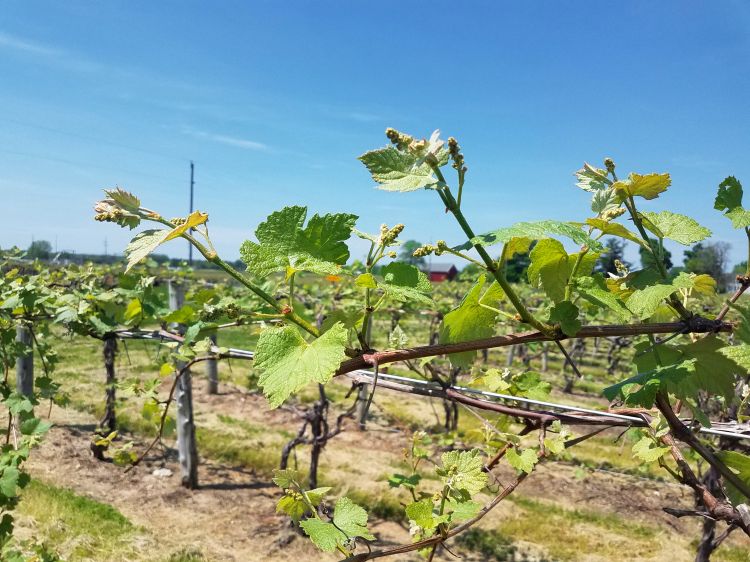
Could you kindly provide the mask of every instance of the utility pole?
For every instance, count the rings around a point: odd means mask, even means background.
[[[189,210],[189,214],[192,214],[193,210],[194,202],[194,164],[192,160],[190,162],[190,191]],[[192,244],[188,241],[189,251],[189,263],[192,267],[193,261],[193,249]]]

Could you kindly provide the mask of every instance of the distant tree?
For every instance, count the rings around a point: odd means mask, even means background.
[[[605,245],[605,249],[597,261],[596,268],[596,272],[617,274],[617,269],[615,265],[615,261],[620,261],[626,268],[630,268],[631,264],[624,259],[624,250],[626,246],[625,242],[614,238],[609,238]]]
[[[643,269],[649,269],[655,266],[656,263],[652,254],[644,248],[640,246],[639,250],[641,265]],[[652,241],[656,249],[657,254],[661,253],[663,261],[667,270],[670,270],[674,265],[671,259],[671,252],[663,248],[658,248],[658,242]]]
[[[32,259],[40,259],[45,260],[50,258],[52,251],[52,247],[51,243],[45,240],[37,240],[32,242],[27,251],[27,256]]]
[[[510,282],[515,283],[527,280],[527,270],[530,264],[529,253],[523,254],[515,254],[512,258],[508,259],[505,265],[505,273],[506,279]]]
[[[742,261],[734,266],[732,273],[735,275],[745,275],[747,272],[747,261]]]
[[[418,248],[422,246],[422,243],[414,240],[408,240],[402,244],[398,257],[400,261],[408,263],[417,267],[424,267],[425,263],[424,257],[417,257],[413,256],[413,252]]]
[[[707,274],[716,279],[720,288],[726,284],[725,271],[727,267],[730,245],[725,242],[713,242],[711,243],[699,243],[695,245],[689,250],[685,250],[684,261],[685,271],[700,274]]]
[[[479,276],[482,270],[477,264],[469,263],[459,272],[458,279],[461,280],[475,281]]]

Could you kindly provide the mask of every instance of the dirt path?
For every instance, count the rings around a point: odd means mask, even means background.
[[[85,413],[54,408],[52,418],[55,426],[29,464],[33,476],[51,484],[70,488],[79,494],[113,506],[145,532],[142,542],[143,560],[153,560],[155,551],[161,556],[191,546],[212,560],[239,562],[337,560],[315,550],[307,541],[291,533],[285,518],[275,514],[275,504],[280,492],[266,476],[203,459],[200,468],[201,489],[191,492],[180,487],[177,463],[175,458],[149,460],[128,473],[112,464],[96,461],[87,450],[95,419]],[[655,525],[664,533],[672,534],[685,544],[680,546],[659,540],[649,548],[633,551],[630,560],[661,560],[673,562],[692,559],[686,544],[695,531],[695,522],[672,519],[661,511],[662,506],[690,506],[690,494],[681,487],[633,477],[595,472],[582,477],[575,467],[557,463],[540,466],[520,490],[524,497],[540,501],[553,501],[564,508],[600,512]],[[345,432],[330,443],[324,454],[326,473],[329,477],[345,473],[354,488],[365,486],[389,493],[382,479],[406,442],[404,435],[387,431],[359,432],[353,429]],[[225,394],[207,396],[198,382],[195,394],[198,424],[213,424],[218,413],[250,421],[295,429],[298,421],[292,412],[281,410],[268,411],[262,398],[238,389],[225,387]],[[397,523],[375,520],[371,528],[384,543],[409,541],[408,532]],[[504,502],[482,524],[491,529],[507,518],[518,517],[519,508],[512,502]],[[597,540],[623,541],[615,533],[596,528]],[[154,476],[153,470],[167,467],[173,474],[167,477]],[[463,553],[463,560],[482,560],[482,556]],[[501,482],[511,477],[510,470],[498,473]],[[606,560],[598,556],[582,555],[580,560]],[[262,434],[258,442],[249,446],[263,446]],[[340,485],[336,493],[347,493]],[[398,560],[419,560],[416,556]],[[440,560],[454,559],[446,554]]]

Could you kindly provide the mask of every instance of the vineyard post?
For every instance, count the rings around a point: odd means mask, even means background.
[[[23,395],[29,397],[33,397],[34,382],[33,363],[34,365],[33,350],[33,336],[30,328],[23,324],[18,324],[16,328],[16,341],[25,347],[24,352],[17,357],[16,362],[16,387],[18,392]]]
[[[367,384],[361,384],[358,389],[357,408],[358,427],[360,431],[365,431],[369,408],[369,401],[370,389]],[[372,316],[367,317],[368,325],[365,333],[369,336],[371,335],[372,325]],[[369,345],[369,341],[366,343]]]
[[[218,394],[218,362],[214,359],[210,359],[205,362],[206,375],[208,382],[208,394]],[[213,346],[217,346],[217,333],[215,332],[209,336]]]
[[[118,346],[116,337],[112,336],[108,336],[104,338],[103,347],[103,353],[106,376],[106,397],[105,412],[100,424],[100,428],[106,428],[110,433],[116,430],[115,393],[116,377],[115,362]]]
[[[182,485],[190,489],[195,489],[198,485],[197,462],[198,462],[193,411],[191,374],[189,369],[184,369],[184,363],[178,362],[177,368],[180,373],[175,392],[178,457],[182,481]],[[178,310],[184,305],[185,289],[183,284],[168,280],[169,305],[171,310]]]

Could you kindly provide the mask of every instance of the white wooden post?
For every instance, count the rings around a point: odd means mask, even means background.
[[[198,480],[197,466],[198,460],[193,410],[191,373],[189,369],[183,370],[185,365],[178,363],[177,367],[182,373],[178,380],[175,392],[177,437],[178,459],[181,473],[182,485],[190,489],[198,488]],[[185,289],[184,285],[168,280],[169,304],[171,310],[178,310],[183,306],[185,298]],[[182,331],[182,327],[178,327],[178,331]]]
[[[214,359],[210,359],[205,362],[206,366],[206,374],[208,382],[208,394],[218,394],[218,362]],[[209,337],[213,345],[217,345],[217,333],[213,332]]]
[[[32,397],[34,389],[33,359],[33,339],[31,330],[27,325],[19,324],[16,328],[16,341],[26,347],[26,352],[16,358],[16,388],[19,393],[28,397]]]

